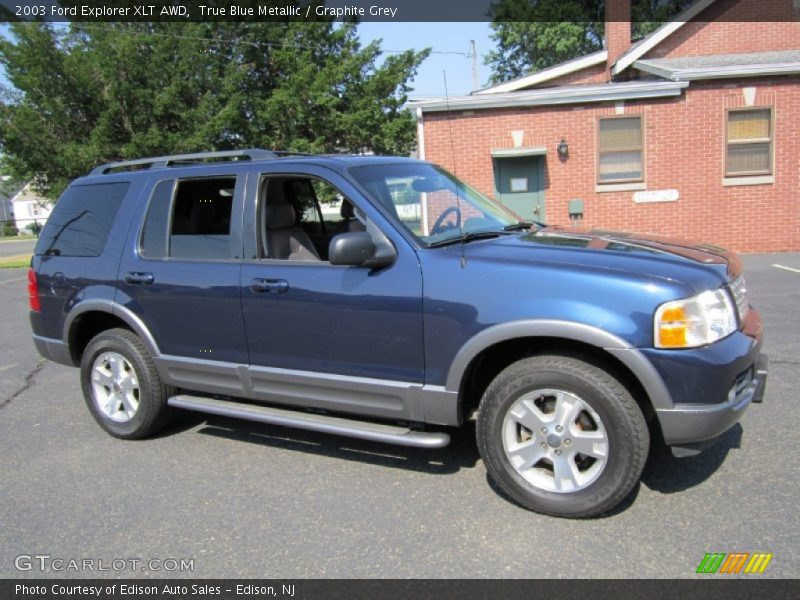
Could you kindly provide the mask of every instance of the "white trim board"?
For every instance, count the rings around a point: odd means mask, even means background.
[[[476,91],[473,95],[482,95],[518,91],[528,87],[573,73],[589,67],[605,63],[608,56],[607,50],[601,50],[539,71],[519,78]]]
[[[446,99],[440,98],[413,101],[408,104],[410,108],[424,112],[444,112],[465,110],[588,103],[679,96],[689,84],[688,82],[656,81],[634,81],[627,82],[586,86],[558,87],[520,92],[509,92],[500,94],[464,96]]]
[[[674,19],[652,33],[618,59],[612,67],[611,70],[612,75],[617,75],[623,71],[655,47],[712,4],[716,0],[699,0],[677,15]]]

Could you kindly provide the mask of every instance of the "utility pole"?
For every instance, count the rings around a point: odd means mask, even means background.
[[[477,56],[476,45],[474,40],[470,40],[470,51],[472,59],[472,90],[474,91],[478,89],[478,71]]]

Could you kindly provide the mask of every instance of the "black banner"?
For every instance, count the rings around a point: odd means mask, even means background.
[[[96,22],[215,21],[312,21],[409,22],[484,22],[493,20],[492,7],[502,4],[498,20],[509,22],[520,21],[571,21],[590,22],[603,21],[605,0],[582,0],[569,4],[569,10],[559,10],[557,3],[539,0],[193,0],[0,0],[0,21]],[[715,4],[706,0],[699,0],[700,8],[705,7],[696,19],[742,21],[800,21],[800,4],[795,0],[758,0],[758,10],[740,9],[735,4],[753,0],[720,0]],[[654,19],[653,0],[632,0],[631,21]]]
[[[40,600],[167,600],[175,599],[264,600],[274,598],[284,600],[438,600],[456,597],[460,600],[495,600],[512,597],[527,598],[576,598],[598,600],[618,600],[622,598],[664,598],[710,600],[719,599],[732,600],[759,597],[779,600],[798,597],[800,586],[797,581],[778,580],[730,579],[713,576],[706,579],[686,580],[359,580],[141,580],[0,580],[0,599],[11,600],[35,599]]]

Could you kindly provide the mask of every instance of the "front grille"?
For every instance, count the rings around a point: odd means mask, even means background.
[[[730,288],[732,293],[737,307],[737,311],[741,322],[743,322],[748,310],[748,304],[746,292],[746,282],[743,275],[741,275],[731,283]]]

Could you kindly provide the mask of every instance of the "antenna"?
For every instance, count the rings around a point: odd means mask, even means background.
[[[456,201],[458,213],[458,224],[461,241],[460,246],[461,254],[460,265],[462,269],[466,266],[466,259],[464,251],[464,241],[463,222],[458,185],[455,186],[456,194]],[[457,168],[454,144],[452,132],[452,118],[448,118],[448,131],[451,150],[451,154],[453,163],[453,174],[458,180],[457,172]],[[450,113],[449,104],[449,95],[447,85],[446,70],[443,70],[443,75],[445,95],[445,101],[447,112]]]
[[[470,40],[470,52],[472,60],[472,91],[477,90],[479,86],[478,83],[478,77],[477,54],[476,45],[475,40]]]

